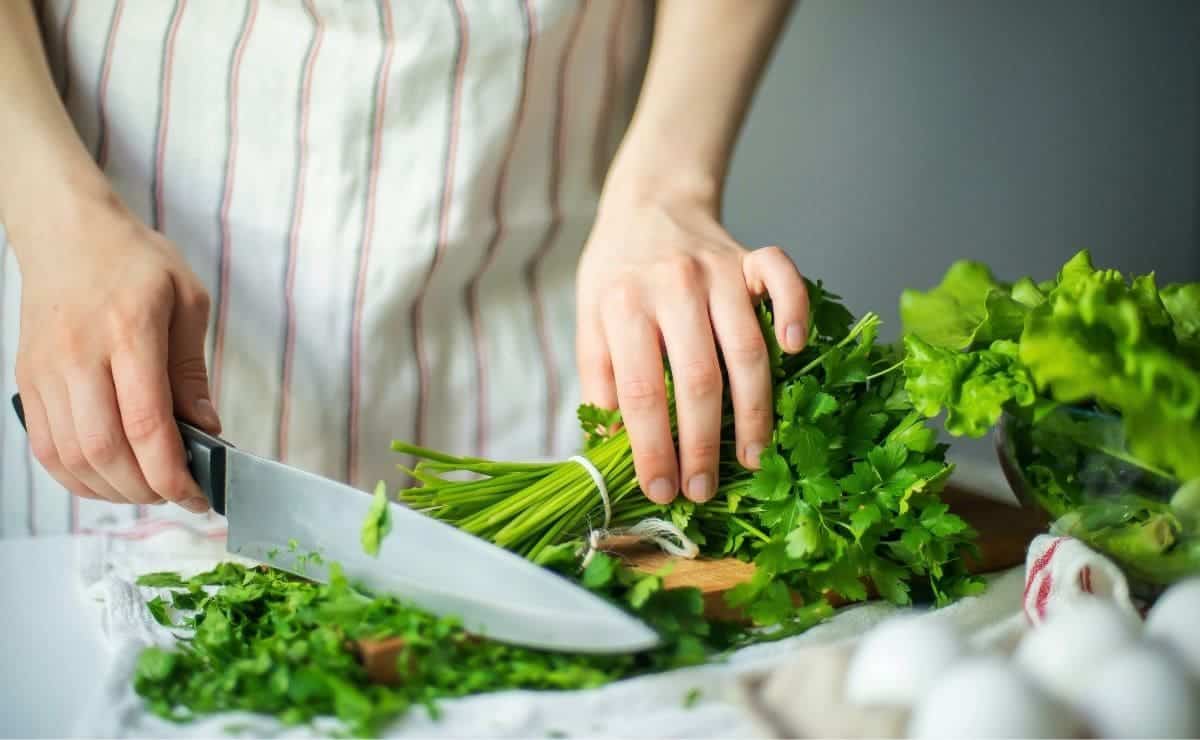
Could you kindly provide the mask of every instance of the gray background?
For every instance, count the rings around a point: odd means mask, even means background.
[[[1098,263],[1124,270],[1156,271],[1162,282],[1200,278],[1200,2],[1092,0],[965,2],[942,0],[811,0],[798,4],[755,101],[735,155],[725,203],[725,222],[748,247],[776,243],[788,249],[807,276],[822,278],[856,313],[875,309],[886,321],[885,337],[896,336],[898,295],[904,287],[928,288],[958,257],[984,260],[1005,280],[1028,274],[1045,279],[1077,249],[1088,247]],[[990,461],[990,446],[984,441],[956,446],[957,456]]]

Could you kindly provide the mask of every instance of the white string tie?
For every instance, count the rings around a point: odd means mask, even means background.
[[[618,536],[632,536],[642,541],[651,542],[669,555],[690,559],[694,559],[699,553],[699,547],[687,537],[684,532],[671,522],[658,518],[646,518],[631,527],[610,529],[612,514],[611,501],[604,477],[596,466],[586,456],[572,456],[569,460],[582,466],[593,480],[602,501],[604,515],[602,528],[597,529],[593,528],[589,532],[586,551],[581,566],[585,568],[591,561],[594,555],[608,538]]]

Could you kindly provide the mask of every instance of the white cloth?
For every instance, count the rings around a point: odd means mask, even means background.
[[[806,647],[852,640],[898,610],[889,604],[874,602],[845,609],[828,622],[789,640],[744,648],[725,662],[620,681],[598,689],[573,692],[508,691],[443,702],[444,717],[434,722],[418,709],[392,727],[388,735],[430,737],[543,737],[558,730],[574,736],[639,737],[747,737],[759,734],[758,724],[741,703],[743,680],[803,658]],[[144,712],[130,682],[137,653],[145,646],[171,640],[168,632],[150,619],[143,605],[156,591],[132,585],[139,573],[174,569],[186,575],[204,570],[225,557],[219,531],[201,531],[169,523],[148,524],[93,540],[80,555],[81,581],[95,607],[112,651],[111,667],[78,727],[78,735],[124,737],[209,737],[223,734],[223,728],[233,724],[245,726],[256,736],[306,736],[314,733],[308,728],[284,729],[268,718],[231,714],[215,716],[187,725],[170,724]],[[1023,569],[1017,568],[990,577],[989,591],[930,614],[930,618],[954,620],[965,632],[982,635],[993,634],[1014,615],[1019,615]],[[700,700],[690,709],[683,702],[692,689],[701,689]]]
[[[1012,569],[979,598],[965,600],[943,610],[930,612],[921,619],[953,620],[972,652],[1011,656],[1023,636],[1054,614],[1086,599],[1104,599],[1137,618],[1141,618],[1124,575],[1112,561],[1073,538],[1040,534],[1030,544],[1025,567]],[[750,675],[742,683],[742,701],[761,733],[771,737],[905,737],[910,707],[863,707],[850,704],[843,689],[848,665],[857,644],[857,639],[790,656],[784,665],[764,675]]]
[[[38,0],[48,60],[79,135],[129,209],[176,244],[213,297],[208,356],[215,398],[228,438],[241,448],[369,489],[380,479],[400,484],[389,442],[399,437],[448,451],[513,459],[545,454],[560,459],[578,447],[573,288],[575,264],[593,218],[602,177],[630,116],[645,63],[651,5],[632,0]],[[134,510],[69,497],[32,459],[7,399],[13,393],[20,306],[19,268],[0,231],[0,506],[0,536],[79,531],[103,526],[102,518],[130,521]],[[176,506],[136,513],[195,521]]]

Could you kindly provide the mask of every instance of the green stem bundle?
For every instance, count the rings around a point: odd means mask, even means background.
[[[733,591],[726,600],[746,608],[757,624],[777,624],[800,619],[789,594],[798,594],[809,604],[832,592],[851,600],[866,598],[865,579],[895,603],[908,603],[911,592],[922,592],[941,604],[978,588],[980,584],[965,573],[961,553],[975,534],[939,501],[939,491],[950,470],[936,436],[909,402],[903,387],[903,356],[895,346],[876,344],[880,317],[869,312],[856,322],[831,293],[809,283],[812,317],[809,346],[797,355],[784,355],[776,342],[769,306],[760,307],[760,322],[771,363],[775,413],[773,438],[755,471],[744,469],[736,457],[733,416],[728,402],[722,420],[717,493],[703,506],[680,498],[663,507],[648,500],[638,486],[629,439],[616,412],[581,406],[580,420],[588,439],[585,455],[603,477],[608,492],[609,516],[589,470],[577,462],[509,463],[449,455],[394,441],[393,450],[419,460],[411,470],[404,468],[420,485],[400,492],[399,498],[410,506],[544,565],[574,567],[592,529],[626,529],[649,517],[668,520],[707,556],[738,558],[756,563],[755,579]],[[673,388],[667,371],[668,406],[674,426]]]
[[[576,461],[541,463],[499,462],[480,458],[455,456],[395,440],[392,450],[419,459],[415,469],[401,468],[422,486],[401,491],[400,497],[406,504],[537,562],[543,562],[556,545],[581,541],[591,528],[603,525],[603,504],[590,473]],[[594,443],[584,454],[605,479],[611,511],[610,527],[628,527],[648,517],[670,516],[671,507],[656,505],[645,498],[637,484],[630,443],[625,429],[610,434],[593,436]],[[781,360],[780,373],[791,380],[813,372],[834,352],[845,348],[866,332],[874,332],[880,321],[874,313],[868,313],[831,347]],[[741,467],[732,444],[725,443],[720,458],[720,486],[711,507],[717,511],[748,484],[752,473]],[[727,412],[722,419],[722,440],[733,439],[733,415]],[[469,473],[485,478],[465,481],[446,479],[438,473]],[[765,541],[769,537],[742,520],[735,525]],[[893,364],[875,377],[898,370],[901,365]],[[669,404],[674,431],[674,403]]]

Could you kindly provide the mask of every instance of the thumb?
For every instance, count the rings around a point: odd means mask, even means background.
[[[172,391],[176,416],[212,434],[219,434],[221,430],[220,421],[212,401],[205,355],[205,343],[210,305],[209,297],[203,289],[191,281],[176,280],[176,301],[169,330],[168,345],[168,375]]]

